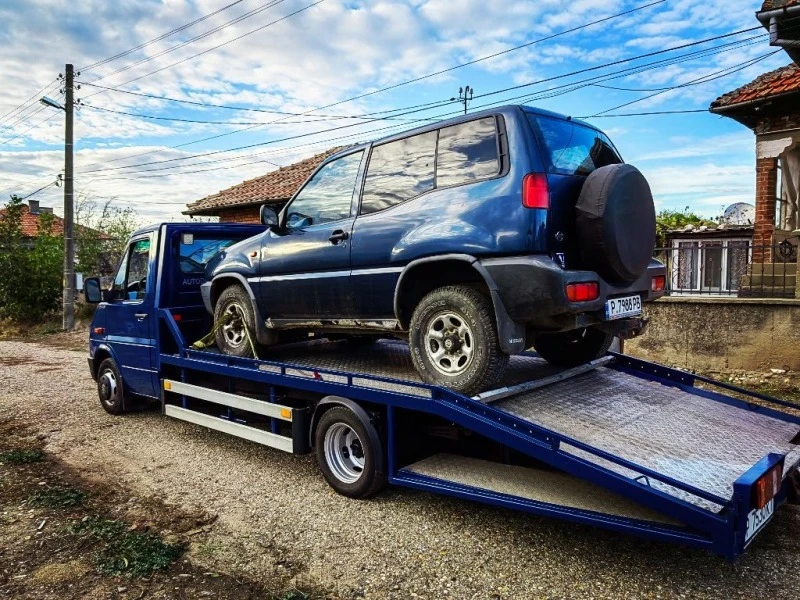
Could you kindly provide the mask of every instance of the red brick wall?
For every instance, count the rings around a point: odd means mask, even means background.
[[[754,235],[753,239],[754,249],[753,262],[771,262],[772,254],[770,249],[759,250],[758,246],[768,246],[772,244],[772,238],[774,231],[774,219],[776,204],[778,158],[759,158],[756,162],[756,217],[754,225]]]
[[[249,206],[249,207],[225,209],[220,209],[219,214],[220,222],[260,223],[260,206]]]

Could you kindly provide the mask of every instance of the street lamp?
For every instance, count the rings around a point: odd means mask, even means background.
[[[46,96],[41,98],[40,98],[39,102],[44,105],[50,107],[66,111],[66,108],[56,101]]]
[[[63,313],[63,329],[67,331],[73,330],[75,325],[74,310],[75,280],[74,267],[75,257],[74,234],[73,157],[73,147],[74,69],[72,64],[67,64],[64,78],[65,86],[65,106],[46,96],[40,99],[40,103],[46,106],[65,111],[65,158],[64,181],[64,250]]]

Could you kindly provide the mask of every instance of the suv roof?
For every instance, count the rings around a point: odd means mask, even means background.
[[[487,116],[492,116],[498,114],[509,114],[521,110],[525,112],[571,122],[599,131],[597,127],[586,122],[569,116],[539,108],[520,104],[511,104],[486,109],[427,124],[397,133],[347,147],[327,158],[322,164],[346,154],[376,145],[419,134]]]

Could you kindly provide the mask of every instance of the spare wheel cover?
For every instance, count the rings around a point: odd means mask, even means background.
[[[582,260],[584,267],[596,271],[608,281],[616,283],[631,283],[641,276],[653,256],[656,230],[654,203],[649,185],[639,170],[628,164],[615,164],[599,168],[589,175],[583,185],[576,207],[577,231]]]

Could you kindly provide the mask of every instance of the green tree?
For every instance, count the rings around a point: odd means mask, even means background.
[[[122,257],[130,234],[139,227],[139,221],[135,211],[131,206],[121,209],[111,205],[114,199],[107,200],[102,206],[85,195],[78,199],[76,210],[76,259],[80,271],[87,275],[109,275],[113,273]]]
[[[683,228],[689,225],[701,226],[705,225],[708,226],[717,225],[716,221],[702,217],[696,214],[687,206],[683,211],[679,211],[666,209],[659,212],[656,218],[656,248],[664,248],[667,244],[666,235],[669,231]]]
[[[62,291],[63,239],[53,231],[54,217],[48,214],[39,215],[37,235],[32,239],[23,237],[22,218],[26,207],[19,198],[13,197],[5,208],[4,218],[0,222],[0,315],[26,321],[38,320],[58,307]]]

